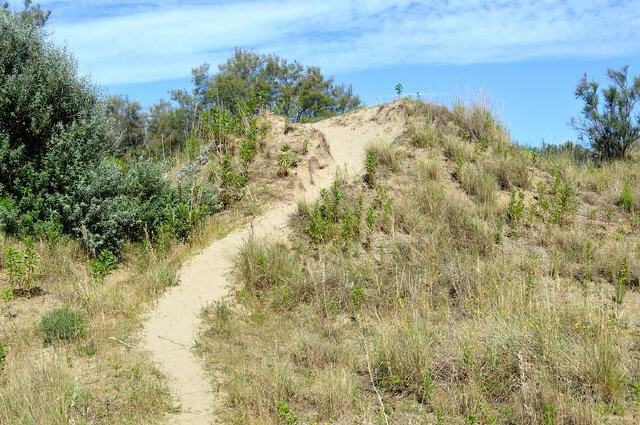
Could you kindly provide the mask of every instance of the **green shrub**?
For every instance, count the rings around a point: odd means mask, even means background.
[[[518,191],[516,192],[511,192],[510,199],[507,207],[506,218],[508,223],[513,226],[517,226],[521,224],[523,220],[524,216],[525,205],[524,200],[524,194]]]
[[[52,212],[65,218],[68,198],[75,192],[78,182],[115,146],[108,130],[109,123],[93,87],[78,75],[74,60],[64,49],[53,46],[42,26],[46,20],[21,19],[19,14],[13,14],[10,10],[0,9],[0,51],[4,52],[0,69],[0,116],[0,196],[10,197],[21,214],[29,214],[34,222],[50,219]],[[6,227],[6,211],[0,217]],[[7,210],[4,201],[0,209]]]
[[[30,295],[35,283],[40,259],[35,249],[35,245],[32,239],[28,238],[24,242],[25,247],[23,249],[6,246],[4,253],[4,262],[8,277],[9,284],[15,293],[16,290]]]
[[[98,281],[102,281],[109,273],[117,268],[119,261],[117,257],[112,252],[107,249],[103,249],[100,253],[96,258],[92,259],[89,263],[91,274],[94,280]]]
[[[74,339],[83,335],[87,330],[87,324],[84,315],[78,311],[70,309],[67,305],[50,311],[44,314],[40,322],[39,328],[42,334],[45,343],[51,343]]]
[[[560,172],[555,172],[554,183],[549,187],[541,181],[537,187],[537,200],[533,208],[536,213],[546,221],[559,224],[566,223],[578,207],[578,203],[575,198],[573,190],[565,181]]]

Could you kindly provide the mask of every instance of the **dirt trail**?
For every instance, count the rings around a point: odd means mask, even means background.
[[[215,241],[185,264],[180,273],[180,284],[169,289],[160,299],[148,318],[142,333],[142,347],[151,353],[153,359],[167,378],[170,389],[181,404],[181,410],[167,419],[169,424],[201,425],[217,423],[213,412],[219,399],[211,388],[210,380],[203,368],[200,360],[193,354],[192,349],[200,328],[200,314],[203,308],[229,295],[231,282],[227,278],[232,266],[232,256],[251,234],[260,237],[282,237],[289,217],[298,208],[295,201],[279,204],[269,211],[256,218],[250,225],[232,232],[223,239]],[[329,186],[339,168],[346,169],[349,178],[361,175],[366,144],[375,139],[391,141],[400,135],[404,129],[400,103],[386,106],[363,110],[310,125],[324,135],[332,160],[330,164],[315,170],[313,176],[309,177],[309,172],[300,172],[300,188],[295,198],[311,201],[318,197],[321,189]]]

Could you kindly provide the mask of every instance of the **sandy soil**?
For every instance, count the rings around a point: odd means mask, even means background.
[[[164,294],[148,317],[142,333],[142,348],[149,352],[161,371],[166,375],[170,389],[181,406],[180,411],[168,417],[168,423],[177,425],[188,424],[192,425],[217,423],[214,413],[216,404],[222,402],[210,385],[210,380],[199,359],[192,350],[200,328],[200,315],[203,308],[229,295],[232,282],[227,278],[232,266],[232,257],[244,241],[252,234],[258,237],[283,237],[289,217],[297,209],[297,200],[278,204],[269,211],[256,218],[251,224],[231,233],[224,238],[215,241],[185,264],[180,273],[180,285],[171,288]],[[307,167],[303,172],[299,169],[299,185],[295,198],[311,201],[317,198],[321,189],[329,187],[339,169],[345,171],[348,178],[355,178],[361,175],[366,144],[377,139],[391,142],[401,135],[405,127],[401,104],[397,103],[380,107],[365,109],[310,125],[314,129],[320,132],[326,142],[315,147],[320,153],[299,167]]]

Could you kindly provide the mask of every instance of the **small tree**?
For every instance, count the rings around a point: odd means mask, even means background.
[[[398,97],[400,97],[402,95],[403,91],[403,85],[401,83],[397,83],[395,87],[395,91],[396,91]]]
[[[580,141],[588,141],[594,154],[598,159],[605,160],[624,158],[629,150],[640,138],[640,114],[636,109],[640,96],[640,77],[635,77],[633,85],[629,84],[627,76],[628,67],[626,66],[619,70],[608,69],[607,74],[612,83],[608,88],[602,90],[602,97],[598,92],[599,86],[597,82],[588,80],[586,73],[575,90],[576,98],[583,100],[582,119],[571,119],[571,125],[579,133]]]

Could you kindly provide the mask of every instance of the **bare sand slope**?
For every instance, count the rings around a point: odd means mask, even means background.
[[[215,241],[185,264],[180,273],[180,284],[169,289],[160,299],[149,315],[142,333],[142,347],[150,353],[160,369],[167,377],[170,389],[181,405],[180,411],[167,419],[170,424],[200,425],[217,423],[214,413],[215,405],[220,401],[211,387],[210,380],[199,359],[193,354],[192,350],[200,328],[200,314],[203,308],[229,295],[232,286],[227,276],[232,266],[232,257],[244,241],[252,234],[258,237],[280,237],[284,236],[289,216],[297,209],[297,200],[280,203],[257,218],[249,225],[234,231],[222,239]],[[392,104],[386,106],[360,110],[350,114],[309,125],[321,133],[330,154],[326,156],[328,163],[314,169],[311,177],[309,171],[299,171],[300,183],[296,199],[314,200],[323,188],[327,188],[332,182],[337,171],[342,168],[351,179],[362,173],[364,153],[367,143],[377,139],[392,141],[404,131],[404,115],[401,110],[403,104]],[[310,158],[308,168],[312,166]]]

